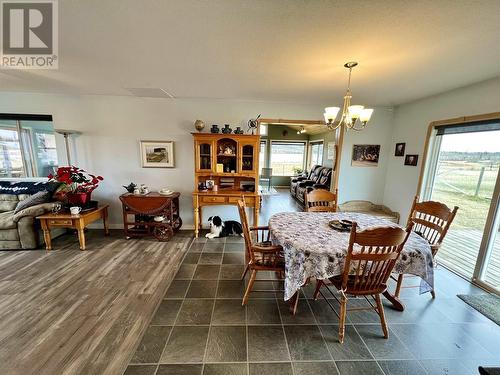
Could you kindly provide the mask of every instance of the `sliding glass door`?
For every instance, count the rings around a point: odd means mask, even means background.
[[[426,175],[424,181],[423,199],[439,201],[451,207],[459,206],[458,213],[437,256],[438,262],[466,277],[484,283],[493,288],[500,288],[500,245],[498,203],[500,150],[500,124],[466,124],[459,126],[448,126],[436,127],[429,151],[426,166]]]

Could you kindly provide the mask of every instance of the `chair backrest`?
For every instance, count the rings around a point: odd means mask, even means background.
[[[413,201],[408,220],[408,224],[411,220],[414,223],[413,230],[428,241],[431,246],[436,245],[440,245],[444,238],[458,210],[456,205],[452,211],[449,207],[442,203],[434,201],[418,202],[419,197],[417,195]]]
[[[310,170],[309,174],[307,175],[307,179],[310,180],[312,180],[313,176],[314,176],[318,173],[316,173],[319,169],[323,167],[320,165],[314,165]]]
[[[394,267],[396,261],[411,231],[413,222],[404,230],[398,227],[379,227],[357,232],[357,224],[354,222],[351,231],[347,257],[346,257],[342,283],[342,289],[361,294],[375,294],[383,292],[387,287],[386,283]]]
[[[272,176],[272,168],[262,168],[260,177],[263,178],[271,178]]]
[[[246,205],[243,199],[237,201],[237,203],[240,219],[242,227],[245,244],[245,249],[247,253],[249,259],[255,264],[255,258],[253,250],[253,244],[252,233],[251,233],[247,215],[246,210]]]
[[[305,211],[310,212],[337,212],[337,200],[338,192],[336,188],[334,193],[327,190],[321,189],[315,189],[305,195]]]

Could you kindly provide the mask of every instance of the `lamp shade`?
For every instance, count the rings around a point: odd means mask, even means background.
[[[327,122],[332,122],[336,119],[337,115],[340,110],[340,108],[338,107],[326,107],[325,110],[324,115],[326,123]]]
[[[361,111],[360,117],[360,121],[364,123],[368,122],[371,118],[372,114],[374,110],[370,108],[366,108]]]
[[[348,107],[348,111],[350,116],[353,120],[355,120],[359,118],[361,114],[364,109],[364,106],[360,105],[352,105]]]

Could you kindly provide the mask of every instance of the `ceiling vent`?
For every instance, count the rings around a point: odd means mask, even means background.
[[[175,98],[173,95],[163,89],[159,88],[126,88],[131,94],[137,97],[158,98],[167,98],[171,99]]]

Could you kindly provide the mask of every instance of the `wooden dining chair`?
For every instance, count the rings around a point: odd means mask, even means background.
[[[330,282],[340,291],[340,300],[322,280],[318,280],[314,296],[315,300],[320,293],[339,317],[339,342],[343,343],[345,332],[345,326],[346,312],[359,310],[372,309],[379,315],[384,336],[388,339],[388,330],[380,295],[387,290],[387,283],[399,255],[411,231],[412,223],[405,230],[398,227],[379,227],[357,232],[357,224],[353,223],[351,231],[347,255],[345,260],[344,269],[341,275],[329,278]],[[371,307],[347,309],[348,296],[363,296],[369,303]],[[321,290],[323,285],[340,304],[340,310],[338,314]],[[375,302],[375,305],[367,298],[371,296]]]
[[[270,238],[269,227],[265,226],[255,227],[249,227],[246,211],[246,206],[243,200],[239,200],[237,203],[244,236],[246,251],[249,259],[242,278],[243,278],[248,270],[251,272],[249,281],[243,298],[242,305],[246,305],[254,284],[256,280],[257,272],[262,271],[274,271],[283,277],[285,266],[282,247],[278,245],[272,245]],[[258,281],[277,281],[271,280],[259,279]],[[275,290],[265,290],[268,292],[275,292]]]
[[[459,207],[455,206],[453,210],[444,204],[436,201],[432,201],[418,202],[419,197],[415,196],[408,219],[408,223],[414,222],[413,231],[428,241],[431,247],[432,256],[435,257],[447,233],[449,228],[455,217]],[[398,274],[395,297],[399,298],[404,277],[403,274]],[[435,292],[433,289],[431,292],[432,297],[435,298]]]
[[[310,212],[337,212],[337,203],[338,192],[336,188],[334,193],[324,189],[315,189],[305,194],[305,211]]]

